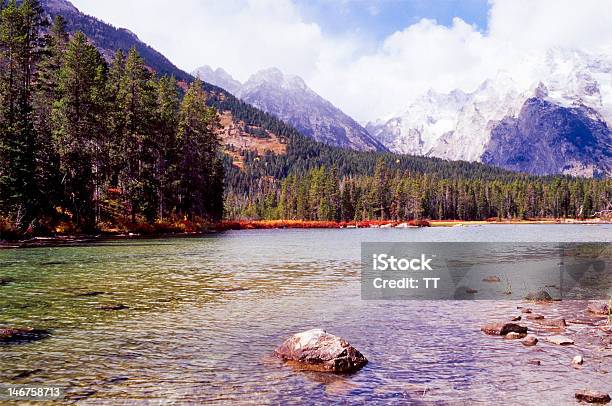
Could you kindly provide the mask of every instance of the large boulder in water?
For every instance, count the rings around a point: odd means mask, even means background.
[[[481,329],[485,334],[490,335],[498,335],[505,336],[509,333],[517,333],[521,335],[526,334],[528,330],[527,327],[519,325],[514,323],[498,322],[492,322],[484,325]]]
[[[337,336],[328,333],[321,329],[314,329],[296,334],[289,338],[275,350],[275,354],[282,359],[286,361],[296,362],[307,369],[327,372],[342,373],[348,373],[356,371],[363,367],[368,361],[362,354],[345,340]]]

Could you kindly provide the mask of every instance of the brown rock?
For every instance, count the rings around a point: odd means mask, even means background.
[[[79,293],[78,292],[77,297],[92,297],[102,295],[106,293],[102,291],[88,291],[86,292]]]
[[[43,371],[44,370],[40,369],[36,368],[38,369],[28,370],[27,370],[20,372],[12,377],[12,380],[19,380],[25,378],[27,378],[31,376],[39,373]]]
[[[538,339],[536,336],[530,335],[528,335],[521,341],[523,345],[528,346],[534,346],[538,343]]]
[[[527,314],[532,313],[532,310],[529,308],[523,308],[522,307],[521,312]]]
[[[118,303],[118,304],[99,305],[95,308],[98,310],[109,311],[116,311],[128,309],[128,306],[124,305],[125,304]]]
[[[593,313],[599,315],[609,315],[610,313],[610,308],[608,304],[607,303],[597,302],[592,302],[588,304],[587,309],[588,312]]]
[[[537,319],[534,321],[538,324],[545,326],[562,328],[567,326],[565,319],[546,319],[542,318],[544,319]]]
[[[465,293],[472,294],[478,293],[478,290],[471,288],[467,288]]]
[[[580,390],[575,393],[575,397],[577,400],[589,403],[609,403],[611,399],[609,394],[603,392],[587,390]]]
[[[541,291],[527,293],[529,294],[524,298],[527,300],[539,302],[549,302],[554,301],[552,297],[548,292],[544,290],[540,290]]]
[[[527,364],[532,365],[537,365],[537,366],[541,365],[541,361],[539,360],[529,360],[528,362],[527,360]]]
[[[486,276],[482,281],[484,282],[493,283],[497,282],[501,282],[501,279],[497,276]]]
[[[517,324],[513,323],[498,322],[496,323],[489,323],[482,327],[481,331],[488,335],[506,335],[511,332],[522,334],[527,334],[527,327],[521,326]]]
[[[544,319],[544,316],[540,314],[528,314],[526,317],[527,319],[532,320],[539,320]]]
[[[275,350],[275,354],[283,360],[296,362],[310,369],[321,371],[339,373],[350,373],[358,370],[368,363],[367,359],[356,349],[343,339],[328,333],[320,329],[314,329],[296,334],[289,338]]]
[[[521,339],[527,336],[526,335],[524,332],[523,334],[515,332],[510,332],[503,337],[506,339]]]
[[[1,286],[7,285],[14,282],[14,279],[9,277],[0,277],[0,286]]]
[[[567,320],[567,323],[570,324],[586,325],[590,326],[594,326],[598,325],[592,320],[580,319],[573,319],[571,320]]]
[[[559,335],[554,335],[556,336],[551,336],[546,338],[546,340],[554,344],[561,345],[573,345],[574,341],[571,339],[567,337]]]
[[[0,330],[0,343],[23,343],[27,342],[34,341],[46,338],[51,334],[48,330],[29,328],[5,328]]]
[[[511,321],[519,321],[523,318],[520,315],[518,316],[516,316],[511,319]]]

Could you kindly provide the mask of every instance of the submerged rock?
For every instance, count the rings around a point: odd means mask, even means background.
[[[534,346],[538,343],[538,339],[536,336],[530,335],[528,335],[521,341],[523,345],[528,346]]]
[[[0,343],[24,343],[38,340],[46,338],[51,335],[50,331],[42,329],[26,328],[5,328],[0,330]]]
[[[540,366],[541,365],[541,361],[539,360],[531,360],[527,361],[527,364],[532,365]]]
[[[548,292],[544,290],[540,290],[540,291],[528,293],[526,297],[524,298],[527,300],[541,302],[548,302],[553,301],[552,297]]]
[[[521,339],[527,336],[526,335],[525,333],[524,333],[510,332],[503,337],[506,339]]]
[[[522,334],[526,334],[528,328],[514,323],[496,322],[498,323],[489,323],[482,327],[481,331],[488,335],[502,335],[504,336],[511,332]]]
[[[538,319],[534,320],[536,323],[545,326],[552,327],[563,328],[567,326],[565,319],[559,318],[561,319],[549,319],[541,318],[543,319]]]
[[[599,315],[609,315],[610,313],[610,307],[607,303],[597,302],[592,302],[588,304],[587,309],[588,312]]]
[[[554,335],[556,336],[551,336],[546,338],[546,340],[554,344],[561,345],[573,345],[574,341],[571,339],[567,337],[559,335]]]
[[[107,292],[99,291],[86,291],[88,292],[77,293],[76,296],[79,297],[92,297],[102,295],[103,295]]]
[[[487,276],[481,281],[491,283],[501,282],[501,279],[497,276]]]
[[[9,277],[0,277],[0,286],[4,286],[14,282],[15,281],[13,278]]]
[[[587,390],[580,390],[575,393],[575,397],[577,400],[589,403],[609,403],[611,399],[609,394],[603,392]]]
[[[36,369],[32,370],[26,370],[21,372],[17,374],[12,377],[12,380],[18,380],[29,377],[31,376],[39,373],[42,372],[42,369]]]
[[[530,308],[523,308],[522,307],[521,312],[525,314],[529,314],[533,312],[532,311]]]
[[[522,318],[523,317],[519,315],[514,317],[510,320],[513,321],[520,321]]]
[[[100,305],[96,306],[97,311],[98,310],[109,311],[116,311],[121,310],[128,309],[128,306],[120,303],[118,304]]]
[[[286,361],[294,361],[309,369],[327,372],[342,373],[350,373],[358,370],[368,363],[367,359],[356,349],[345,340],[339,337],[328,333],[321,329],[314,329],[296,334],[286,340],[275,350],[275,354],[280,358]]]
[[[544,319],[544,316],[540,314],[536,314],[530,313],[526,316],[527,319],[532,320],[539,320]]]
[[[583,359],[582,355],[575,355],[572,360],[572,364],[577,365],[582,365],[584,363],[584,359]]]

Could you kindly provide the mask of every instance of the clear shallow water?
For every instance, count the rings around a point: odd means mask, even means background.
[[[520,342],[486,336],[478,330],[484,322],[516,316],[518,302],[433,301],[362,301],[360,294],[360,242],[368,241],[611,241],[612,226],[544,225],[491,225],[487,226],[420,229],[302,230],[243,231],[196,239],[115,241],[79,247],[59,247],[0,251],[0,276],[15,278],[15,283],[0,287],[0,325],[52,328],[52,338],[23,345],[0,346],[0,383],[57,384],[69,387],[68,399],[85,404],[118,404],[138,401],[187,403],[216,401],[261,404],[329,402],[361,402],[433,404],[489,404],[497,400],[514,404],[573,404],[574,390],[588,388],[612,392],[612,352],[602,350],[601,338],[588,326],[571,324],[564,333],[577,341],[574,347],[560,347],[542,342],[534,347],[523,347]],[[318,326],[347,339],[368,357],[371,363],[354,375],[340,376],[294,371],[271,356],[273,349],[289,335]],[[558,302],[545,306],[528,305],[546,316],[584,317],[585,303]],[[586,357],[582,369],[571,368],[571,358],[579,353]],[[119,311],[102,311],[97,306],[120,303],[130,308]],[[17,373],[34,370],[33,375],[15,380]],[[541,366],[527,365],[533,359],[541,360]],[[83,296],[88,292],[104,292],[95,296]],[[538,332],[541,337],[552,333]]]

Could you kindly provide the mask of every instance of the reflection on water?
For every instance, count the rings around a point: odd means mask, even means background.
[[[601,349],[604,336],[594,336],[592,326],[571,323],[564,334],[574,337],[575,347],[559,347],[542,342],[534,347],[523,347],[520,342],[486,336],[479,331],[482,322],[518,315],[517,302],[433,301],[361,301],[359,278],[361,241],[610,241],[611,226],[494,226],[395,230],[278,230],[233,232],[204,238],[103,243],[79,247],[60,247],[0,251],[0,276],[15,279],[0,288],[0,325],[50,328],[54,334],[48,339],[23,345],[0,346],[0,383],[60,384],[69,387],[69,399],[83,403],[149,400],[188,402],[206,401],[256,403],[367,401],[425,404],[491,404],[494,400],[528,405],[546,394],[546,404],[572,404],[575,389],[590,388],[611,392],[612,354]],[[271,356],[272,350],[289,335],[318,326],[346,338],[371,360],[362,371],[348,377],[292,370]],[[533,305],[535,312],[572,319],[585,316],[583,302],[556,302],[551,305]],[[586,361],[580,369],[570,367],[572,356],[581,353]],[[121,304],[128,308],[115,311],[102,309]],[[540,366],[526,364],[535,359],[542,361]],[[553,332],[541,331],[541,337]]]

